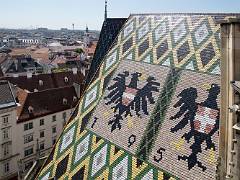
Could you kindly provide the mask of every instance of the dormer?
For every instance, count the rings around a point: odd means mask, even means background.
[[[63,98],[63,105],[67,105],[67,99],[65,98]]]
[[[68,77],[64,77],[64,82],[67,83],[68,81]]]
[[[27,72],[27,79],[33,78],[32,77],[32,73],[31,72]]]
[[[77,101],[77,97],[75,96],[73,96],[73,102],[76,102]]]
[[[32,114],[34,110],[35,109],[31,106],[29,106],[28,109],[29,114]]]
[[[39,80],[39,86],[43,86],[43,81],[41,80]]]

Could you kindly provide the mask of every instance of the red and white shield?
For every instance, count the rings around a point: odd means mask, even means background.
[[[128,106],[134,99],[136,95],[138,90],[136,89],[131,88],[127,87],[126,88],[124,94],[123,92],[122,100],[122,104],[126,106]]]
[[[198,107],[196,115],[194,121],[194,126],[195,130],[199,131],[200,132],[208,134],[214,128],[218,114],[218,110],[216,110],[209,108],[198,105]]]

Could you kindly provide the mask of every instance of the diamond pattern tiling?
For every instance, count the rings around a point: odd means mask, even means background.
[[[112,175],[112,179],[115,180],[124,180],[128,179],[128,156],[124,157],[114,168],[113,166]]]
[[[176,44],[187,35],[188,31],[186,21],[186,19],[183,20],[174,28],[172,32],[173,44]]]
[[[177,51],[177,55],[178,63],[180,63],[190,52],[190,48],[188,42],[184,42],[186,43],[183,43]]]
[[[141,56],[149,47],[149,39],[146,39],[146,40],[142,42],[139,46],[138,51],[138,56]]]
[[[197,27],[196,33],[195,31],[194,36],[198,45],[209,35],[208,29],[206,24],[202,24],[198,29]]]
[[[80,101],[78,116],[67,125],[51,153],[52,157],[44,165],[38,176],[39,179],[45,178],[100,179],[176,179],[214,179],[215,175],[216,160],[218,155],[219,88],[221,54],[220,47],[219,24],[215,24],[220,20],[227,18],[227,14],[167,14],[139,15],[131,15],[123,27],[111,49],[101,61],[103,62],[97,72],[93,82],[86,91]],[[63,159],[69,157],[67,161]]]
[[[137,34],[138,40],[142,39],[150,30],[150,26],[148,22],[147,22],[144,24],[138,29]]]
[[[99,96],[100,86],[99,82],[96,82],[88,91],[87,89],[86,96],[84,98],[82,109],[82,111],[85,111],[90,106],[97,101]]]
[[[200,53],[201,61],[203,66],[205,66],[213,59],[216,54],[215,55],[215,51],[213,47],[212,43],[209,43],[206,48],[203,49]]]
[[[124,28],[122,33],[123,35],[123,39],[124,39],[130,35],[132,32],[133,34],[133,32],[135,29],[135,18],[134,18],[129,22],[128,22],[126,26]]]
[[[158,46],[156,50],[157,50],[157,59],[158,59],[164,55],[168,50],[168,43],[166,39],[165,41],[164,41]]]
[[[104,72],[105,70],[106,72],[115,64],[117,64],[115,63],[119,60],[118,57],[118,50],[117,49],[108,57],[107,58],[105,64]]]
[[[62,136],[62,140],[60,148],[60,153],[64,151],[64,149],[65,151],[67,147],[73,142],[75,134],[76,126],[75,124],[74,126],[73,126]]]
[[[107,148],[108,148],[107,144],[103,146],[93,157],[92,166],[92,170],[91,175],[94,176],[105,164],[106,166],[107,160]]]
[[[145,174],[141,179],[142,180],[153,180],[153,170],[151,170]]]
[[[129,38],[123,45],[122,52],[123,54],[132,47],[133,43],[133,37]]]
[[[167,34],[168,30],[168,28],[167,21],[164,21],[162,22],[155,28],[154,33],[153,32],[155,38],[155,42],[158,42],[160,39],[161,38]]]
[[[68,163],[69,157],[69,155],[65,157],[62,161],[58,163],[56,170],[55,177],[58,179],[64,174],[66,173]]]
[[[82,158],[86,155],[89,150],[90,135],[89,135],[85,137],[83,141],[82,141],[78,144],[76,149],[74,163],[78,162]]]

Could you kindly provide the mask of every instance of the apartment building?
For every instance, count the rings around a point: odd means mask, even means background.
[[[18,177],[22,178],[32,166],[37,159],[48,155],[60,134],[66,122],[71,116],[79,98],[74,87],[70,86],[58,88],[54,88],[36,92],[29,92],[29,91],[14,87],[7,81],[0,81],[0,93],[2,97],[0,99],[0,125],[1,129],[0,138],[1,149],[0,162],[0,179],[7,179],[13,177]]]
[[[11,177],[15,175],[16,175],[17,163],[17,159],[19,155],[15,146],[14,148],[14,144],[16,144],[16,137],[14,132],[16,131],[16,120],[17,104],[15,100],[14,96],[9,83],[6,81],[0,81],[0,149],[1,147],[0,154],[0,179],[6,179],[6,177]]]

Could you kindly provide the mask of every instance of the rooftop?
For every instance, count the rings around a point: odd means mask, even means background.
[[[21,55],[22,56],[17,55],[19,56],[13,56],[5,61],[9,61],[3,63],[7,65],[6,66],[2,65],[2,67],[5,73],[20,73],[27,72],[29,68],[30,69],[36,69],[34,68],[41,70],[39,71],[43,71],[42,66],[34,59],[29,56]]]
[[[38,91],[40,91],[53,88],[63,87],[68,86],[72,86],[74,82],[75,83],[82,85],[84,79],[84,75],[79,71],[75,72],[77,73],[75,74],[71,71],[67,71],[69,72],[62,72],[47,74],[32,75],[31,77],[24,76],[14,77],[6,77],[4,78],[14,85],[15,85],[22,89],[25,89],[31,92]]]
[[[130,16],[118,32],[115,42],[110,44],[107,49],[100,40],[97,49],[104,52],[97,62],[96,67],[100,64],[99,70],[95,75],[94,79],[83,95],[79,103],[78,114],[65,128],[49,157],[38,175],[39,179],[53,178],[86,179],[172,179],[215,179],[218,154],[220,94],[220,63],[221,59],[220,46],[220,26],[218,22],[233,16],[240,16],[240,14],[165,13],[163,14],[139,14]],[[111,29],[103,26],[101,35],[107,28],[111,34]],[[106,41],[106,35],[102,42]]]
[[[78,98],[75,90],[73,86],[69,86],[71,87],[65,87],[53,89],[50,89],[38,92],[28,92],[24,90],[20,89],[19,90],[17,95],[20,106],[19,105],[17,113],[18,115],[18,119],[17,123],[25,122],[26,121],[37,118],[63,111],[69,109],[71,109],[76,106],[78,102]]]
[[[1,79],[0,84],[0,109],[2,109],[11,107],[16,106],[16,102],[10,85],[8,81],[2,81]]]
[[[90,69],[86,78],[86,85],[88,85],[91,81],[93,77],[93,76],[96,72],[97,69],[101,63],[103,58],[107,53],[112,45],[117,36],[123,25],[127,19],[125,18],[108,18],[103,24],[98,43],[95,50]]]

